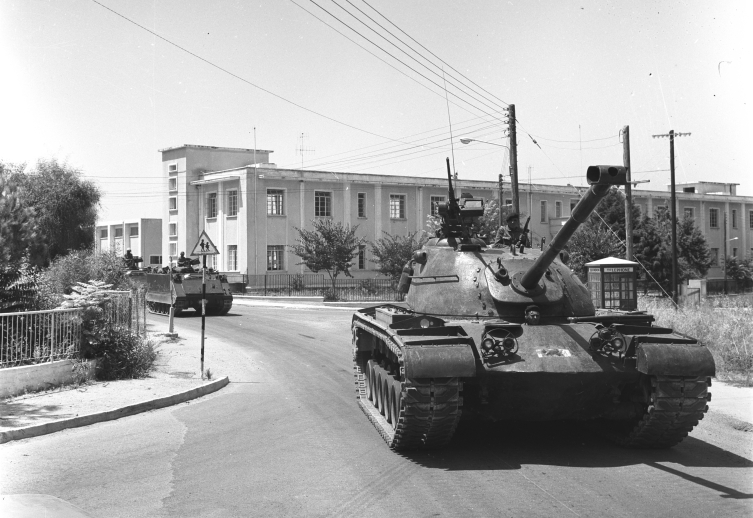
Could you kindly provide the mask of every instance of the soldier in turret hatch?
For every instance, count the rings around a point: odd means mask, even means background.
[[[123,258],[124,262],[126,268],[131,270],[135,269],[134,257],[132,254],[131,249],[127,249],[127,250]]]
[[[183,267],[190,266],[190,259],[186,258],[185,256],[185,252],[180,252],[180,255],[177,261],[177,266],[179,267]]]
[[[495,238],[494,245],[496,248],[504,245],[514,245],[518,244],[522,237],[524,240],[526,231],[521,228],[519,216],[517,213],[510,213],[506,219],[507,225],[500,226]]]

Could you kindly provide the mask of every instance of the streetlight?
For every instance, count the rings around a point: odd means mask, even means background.
[[[728,294],[727,287],[727,269],[728,265],[727,263],[728,259],[727,248],[727,243],[738,239],[738,237],[734,237],[725,241],[724,252],[724,294],[726,295]],[[725,215],[726,217],[726,212]],[[726,231],[726,226],[725,229]]]
[[[500,147],[503,147],[509,150],[508,146],[496,143],[480,140],[474,139],[464,138],[459,141],[463,144],[468,144],[472,142],[475,142],[484,143]]]
[[[499,200],[499,226],[503,226],[503,219],[502,206],[503,200],[502,177],[501,173],[498,180]],[[472,142],[476,142],[489,144],[495,146],[506,148],[510,153],[510,148],[504,145],[496,143],[474,139],[467,138],[463,138],[459,140],[463,144],[469,144]],[[512,172],[512,165],[510,168]]]

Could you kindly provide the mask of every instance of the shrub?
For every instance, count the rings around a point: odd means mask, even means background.
[[[646,310],[655,317],[657,325],[672,328],[677,331],[695,338],[702,344],[708,347],[714,357],[718,379],[744,382],[749,385],[753,382],[753,310],[750,297],[709,297],[697,306],[685,306],[674,310],[670,299],[641,296],[639,300],[639,308]]]
[[[158,353],[153,341],[126,330],[118,332],[111,332],[106,340],[101,341],[99,351],[100,359],[98,366],[98,378],[105,380],[140,378],[147,376],[154,366]]]
[[[337,293],[334,289],[330,288],[322,291],[323,296],[323,300],[326,302],[330,302],[339,300]]]
[[[87,283],[80,282],[73,286],[71,294],[64,295],[65,301],[61,304],[61,308],[82,308],[81,322],[83,327],[81,349],[81,357],[86,358],[100,358],[100,365],[98,369],[98,378],[107,380],[143,377],[153,368],[157,353],[153,343],[127,328],[115,326],[110,311],[112,300],[106,292],[112,286],[103,282],[93,280]]]

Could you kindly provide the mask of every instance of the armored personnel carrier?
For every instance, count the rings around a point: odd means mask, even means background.
[[[654,318],[643,312],[596,312],[589,291],[567,267],[563,247],[613,185],[625,185],[626,169],[620,166],[592,166],[587,169],[588,190],[545,251],[525,248],[525,240],[497,249],[473,233],[473,220],[484,213],[483,199],[454,197],[448,162],[449,201],[438,208],[443,222],[437,236],[429,241],[404,268],[400,286],[406,293],[407,308],[387,304],[357,311],[352,318],[353,351],[358,404],[393,450],[443,447],[450,441],[461,418],[492,420],[606,420],[611,439],[626,447],[664,448],[678,444],[699,421],[708,408],[710,378],[716,371],[710,351],[691,338],[653,324]]]
[[[196,272],[191,268],[175,268],[165,273],[146,273],[147,292],[146,297],[147,307],[151,313],[168,315],[171,304],[174,304],[175,315],[181,314],[183,310],[191,308],[200,314],[202,295],[202,272]],[[207,272],[206,277],[206,315],[224,315],[232,308],[233,298],[226,276],[215,272]]]

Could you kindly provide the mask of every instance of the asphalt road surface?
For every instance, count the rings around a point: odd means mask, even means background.
[[[181,517],[276,516],[412,517],[505,516],[676,516],[753,516],[753,447],[750,435],[724,415],[710,412],[689,438],[671,450],[647,451],[623,450],[606,441],[592,425],[560,423],[460,426],[451,445],[442,451],[401,454],[391,452],[356,404],[351,359],[350,312],[327,309],[288,309],[235,306],[229,315],[207,319],[207,365],[221,375],[229,374],[232,384],[216,394],[188,404],[0,446],[0,494],[41,493],[61,498],[97,517],[177,516]],[[177,318],[177,332],[196,338],[200,318]]]

